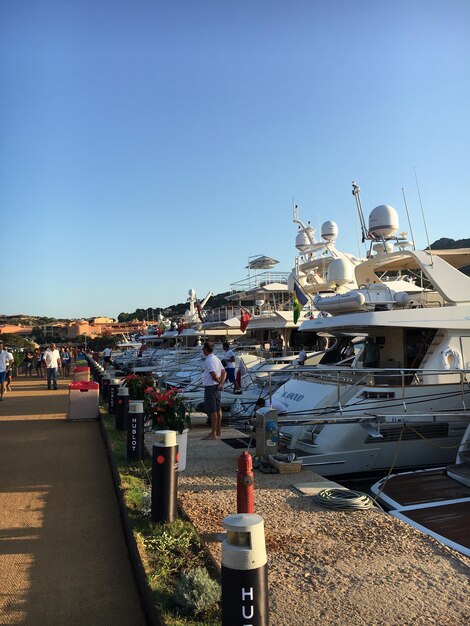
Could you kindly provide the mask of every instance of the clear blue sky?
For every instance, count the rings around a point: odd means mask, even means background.
[[[279,270],[291,270],[295,252],[291,204],[293,195],[301,209],[301,217],[317,226],[327,219],[338,221],[340,248],[357,253],[355,207],[351,193],[351,180],[361,185],[365,212],[384,202],[396,206],[407,231],[401,188],[406,190],[418,245],[426,245],[413,173],[416,166],[431,239],[469,237],[470,159],[470,2],[466,0],[114,0],[3,0],[0,5],[0,230],[4,247],[0,284],[0,312],[72,317],[110,315],[185,301],[189,287],[203,297],[208,290],[219,292],[244,276],[248,257],[260,253],[280,259]]]

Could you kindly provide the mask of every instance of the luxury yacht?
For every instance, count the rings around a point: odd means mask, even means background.
[[[347,306],[341,303],[342,294],[322,298],[335,302],[330,308],[334,316],[327,311],[302,323],[300,330],[328,335],[334,342],[315,368],[301,367],[273,396],[285,403],[289,414],[283,417],[281,431],[291,448],[303,456],[304,462],[326,476],[388,469],[393,464],[398,468],[436,465],[451,461],[453,453],[452,446],[458,446],[468,422],[470,350],[470,279],[453,266],[468,265],[470,252],[439,256],[433,252],[407,249],[396,236],[398,221],[395,209],[382,204],[371,213],[367,235],[373,246],[383,246],[383,253],[370,254],[368,259],[355,267],[355,278],[358,288],[347,293]],[[427,287],[414,294],[392,288],[380,277],[393,271],[409,272],[423,280]],[[345,358],[346,348],[354,337],[356,344],[355,353]],[[395,253],[390,246],[394,238],[399,248]]]

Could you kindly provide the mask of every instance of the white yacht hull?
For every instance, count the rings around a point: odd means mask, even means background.
[[[388,470],[391,466],[395,468],[425,467],[448,463],[452,461],[466,427],[466,421],[448,424],[415,424],[414,427],[422,436],[413,431],[405,431],[400,441],[401,425],[383,425],[380,430],[383,437],[372,436],[361,424],[334,424],[322,426],[314,444],[298,439],[293,447],[305,466],[312,467],[316,473],[325,476],[362,473]]]
[[[448,416],[449,412],[463,412],[462,396],[468,406],[470,402],[470,390],[463,390],[459,384],[437,385],[411,385],[403,387],[337,384],[333,381],[336,374],[325,371],[309,380],[294,378],[279,388],[273,396],[288,406],[288,414],[280,417],[280,432],[289,442],[289,447],[302,457],[304,465],[310,466],[319,474],[328,476],[386,470],[390,468],[428,467],[433,465],[451,463],[469,420],[464,418]],[[301,420],[323,422],[306,424]],[[363,424],[355,421],[366,419]]]

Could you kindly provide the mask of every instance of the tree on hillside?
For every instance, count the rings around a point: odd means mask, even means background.
[[[87,341],[87,347],[93,351],[101,352],[105,347],[114,348],[119,340],[116,336],[105,335],[101,335],[93,338],[89,338]]]
[[[35,347],[35,343],[31,339],[27,339],[20,335],[12,333],[1,333],[0,338],[6,346],[14,348],[31,349]]]
[[[449,238],[441,238],[430,245],[431,249],[438,250],[451,249],[470,248],[470,238],[456,240]],[[461,272],[470,277],[470,264],[459,268]]]
[[[452,239],[443,237],[431,244],[431,249],[439,250],[442,249],[454,249],[465,248],[470,247],[470,238],[463,239],[457,240]]]

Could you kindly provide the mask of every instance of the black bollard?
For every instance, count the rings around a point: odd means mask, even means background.
[[[267,562],[264,533],[264,520],[257,514],[237,514],[226,517],[223,521],[223,525],[227,532],[227,536],[222,545],[222,626],[268,626],[269,620]]]
[[[144,459],[144,422],[143,401],[131,401],[129,404],[129,415],[127,425],[127,460],[134,461]]]
[[[108,411],[109,415],[115,415],[117,406],[117,396],[120,385],[120,380],[115,378],[110,380],[109,390],[108,405]]]
[[[99,388],[100,394],[102,394],[103,386],[103,380],[104,374],[101,370],[98,374],[97,379],[98,385],[99,383]]]
[[[123,431],[127,429],[128,418],[129,412],[129,400],[130,400],[128,388],[120,386],[118,391],[116,411],[115,414],[115,430]]]
[[[178,468],[178,447],[176,443],[176,431],[163,430],[161,431],[156,431],[156,440],[154,443],[152,451],[152,479],[151,502],[151,520],[158,523],[167,523],[172,521],[177,518],[177,490]]]
[[[106,371],[103,376],[102,385],[102,395],[103,399],[107,404],[109,397],[110,376]]]

